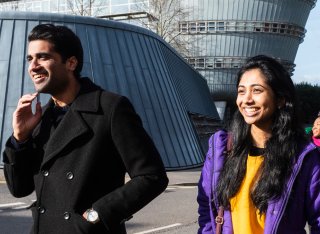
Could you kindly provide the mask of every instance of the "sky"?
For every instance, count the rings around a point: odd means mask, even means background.
[[[296,57],[294,62],[296,65],[293,77],[292,78],[295,83],[307,82],[307,83],[320,86],[320,1],[318,1],[315,7],[311,11],[305,27],[307,31],[304,40],[300,45],[298,49]]]

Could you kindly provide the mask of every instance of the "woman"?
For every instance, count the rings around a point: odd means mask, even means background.
[[[320,113],[319,113],[317,118],[315,119],[312,129],[312,139],[315,145],[320,149]]]
[[[238,234],[283,233],[296,234],[304,233],[307,221],[310,226],[310,233],[320,233],[320,156],[314,145],[305,140],[304,131],[298,120],[297,113],[297,105],[294,85],[287,71],[275,60],[266,56],[261,55],[249,59],[238,73],[237,87],[238,91],[236,103],[238,108],[232,121],[230,133],[219,131],[212,136],[209,141],[209,148],[199,183],[198,201],[199,205],[199,228],[198,233],[216,233],[216,227],[221,225],[223,234]],[[218,211],[218,207],[223,207],[224,213]]]

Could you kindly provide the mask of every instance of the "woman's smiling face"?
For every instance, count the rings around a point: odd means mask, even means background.
[[[320,117],[318,117],[314,122],[312,130],[313,134],[314,137],[319,138],[320,138]]]
[[[266,131],[270,130],[272,123],[273,115],[276,109],[276,98],[274,93],[270,86],[266,83],[266,78],[262,72],[258,68],[254,68],[245,72],[241,77],[238,87],[238,92],[236,101],[238,108],[244,119],[247,124],[256,126],[261,129]]]

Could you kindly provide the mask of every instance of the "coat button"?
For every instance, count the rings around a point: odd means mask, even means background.
[[[64,218],[65,220],[69,220],[71,216],[72,215],[68,212],[65,212],[64,214]]]
[[[72,180],[74,178],[74,174],[72,172],[68,172],[66,175],[66,176],[68,180]]]
[[[43,171],[42,172],[43,176],[47,177],[48,175],[49,177],[49,171],[45,170]]]
[[[40,214],[44,214],[46,211],[44,207],[39,207],[38,209]]]

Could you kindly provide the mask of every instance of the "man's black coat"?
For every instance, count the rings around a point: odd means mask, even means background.
[[[17,197],[27,196],[35,190],[37,199],[32,208],[34,223],[34,233],[48,234],[107,233],[125,233],[124,222],[133,214],[144,206],[163,191],[166,187],[168,182],[162,161],[152,141],[143,128],[141,121],[129,101],[125,97],[102,90],[88,79],[82,77],[80,95],[76,98],[57,127],[53,127],[52,100],[43,109],[42,120],[33,133],[32,139],[17,150],[12,144],[12,140],[8,140],[4,153],[4,169],[8,186],[12,194]],[[91,224],[82,217],[85,210],[92,207],[98,212],[101,221],[96,224]],[[124,185],[124,179],[126,170],[132,179]]]

